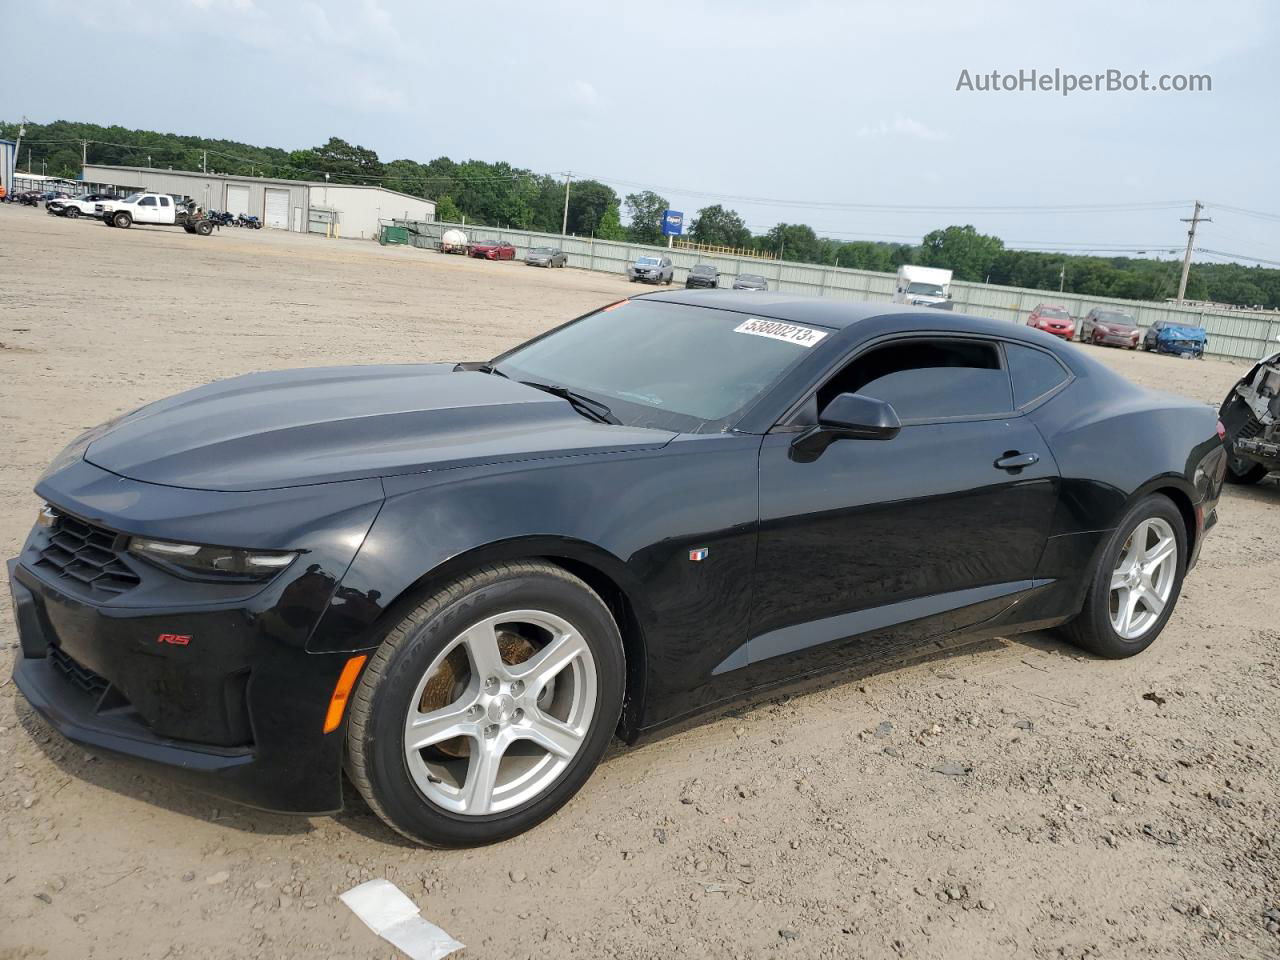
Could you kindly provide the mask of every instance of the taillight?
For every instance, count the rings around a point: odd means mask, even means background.
[[[1218,419],[1216,429],[1217,435],[1220,441],[1225,440],[1226,429],[1221,420]]]

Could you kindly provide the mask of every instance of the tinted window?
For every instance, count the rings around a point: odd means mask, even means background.
[[[170,206],[171,204],[170,198],[166,197],[159,198],[161,206],[166,207]]]
[[[1020,407],[1033,401],[1047,393],[1066,380],[1068,375],[1057,360],[1045,352],[1018,344],[1006,343],[1005,350],[1013,385],[1015,404]]]
[[[856,359],[819,391],[818,404],[820,410],[839,392],[859,393],[889,402],[903,421],[992,415],[1011,412],[1013,408],[1009,376],[1002,367],[998,348],[992,343],[962,340],[911,340],[878,348]]]
[[[138,205],[141,206],[145,205],[150,206],[156,206],[156,199],[153,197],[144,197],[139,201]]]
[[[512,379],[561,385],[604,401],[623,423],[707,432],[732,419],[807,355],[808,351],[831,331],[809,325],[774,323],[734,312],[641,299],[625,301],[573,322],[519,348],[498,360],[498,371]],[[778,338],[780,327],[791,336]]]

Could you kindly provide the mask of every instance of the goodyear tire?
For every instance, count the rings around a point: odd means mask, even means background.
[[[620,715],[625,683],[625,663],[619,630],[607,605],[580,579],[548,563],[520,561],[484,567],[432,593],[391,629],[365,669],[352,698],[347,734],[347,774],[369,807],[392,828],[419,844],[440,847],[474,846],[509,839],[550,817],[584,785],[608,746]]]

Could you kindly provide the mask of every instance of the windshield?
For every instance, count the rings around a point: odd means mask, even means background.
[[[1064,309],[1053,307],[1045,307],[1040,309],[1040,316],[1052,319],[1069,319],[1069,314]]]
[[[128,203],[136,203],[143,195],[142,191],[128,195],[123,202]]]
[[[763,277],[756,275],[740,275],[738,279],[741,282],[761,283],[765,282]]]
[[[657,258],[653,257],[641,257],[636,260],[636,265],[658,265],[661,261]]]
[[[705,265],[697,265],[693,267],[691,272],[700,274],[707,273],[714,273],[716,268]]]
[[[934,283],[922,282],[917,281],[909,284],[907,292],[911,294],[940,297],[944,296],[943,288],[939,285]]]
[[[530,253],[537,255],[551,255],[555,252],[552,248],[546,247],[539,247],[533,249]]]
[[[768,389],[830,331],[821,328],[756,319],[742,313],[643,299],[622,302],[572,322],[495,360],[497,370],[511,379],[565,387],[607,404],[621,423],[690,432],[722,429]]]
[[[1134,323],[1133,319],[1130,315],[1120,312],[1112,312],[1104,311],[1097,314],[1097,321],[1105,323],[1124,324],[1131,325]]]

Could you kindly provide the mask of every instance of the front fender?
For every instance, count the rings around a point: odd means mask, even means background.
[[[664,701],[671,705],[712,680],[713,667],[744,641],[749,618],[758,516],[757,482],[758,436],[719,434],[681,437],[664,448],[468,467],[385,479],[387,500],[308,645],[315,652],[357,651],[376,647],[388,629],[430,590],[486,563],[542,557],[560,561],[605,594],[611,584],[622,594],[644,646],[647,706]]]

